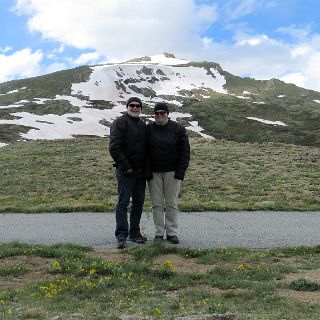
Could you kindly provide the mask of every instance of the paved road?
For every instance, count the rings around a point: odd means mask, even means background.
[[[267,248],[300,245],[320,245],[320,212],[293,212],[254,211],[250,212],[216,212],[180,213],[179,230],[180,246],[196,248],[233,247]],[[32,244],[51,244],[68,242],[83,245],[91,246],[101,250],[115,248],[114,229],[114,213],[73,213],[27,214],[9,214],[0,214],[0,242],[20,241]],[[154,235],[153,221],[150,214],[144,213],[142,219],[142,232],[151,240]],[[129,246],[136,245],[129,242]]]

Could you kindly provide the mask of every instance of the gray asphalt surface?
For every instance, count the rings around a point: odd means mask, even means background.
[[[182,247],[201,248],[230,247],[268,248],[301,245],[311,246],[320,244],[320,212],[286,212],[264,211],[253,211],[251,212],[215,212],[181,213],[179,221],[179,236],[181,243],[178,245]],[[113,213],[60,213],[38,214],[9,214],[0,214],[0,242],[20,241],[31,244],[43,244],[47,245],[65,242],[95,247],[100,250],[106,250],[115,248],[116,244],[114,233],[115,218]],[[154,236],[154,228],[151,213],[144,213],[141,222],[142,233],[148,237],[150,243]],[[128,241],[128,247],[137,245]]]

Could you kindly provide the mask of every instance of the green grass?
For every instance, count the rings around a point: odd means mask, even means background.
[[[318,281],[314,281],[306,279],[300,278],[300,279],[293,281],[290,284],[290,288],[294,290],[301,291],[319,291],[320,289],[320,284]]]
[[[36,256],[48,258],[62,258],[66,256],[76,258],[83,257],[85,252],[91,251],[90,248],[80,246],[72,244],[54,245],[49,247],[40,245],[32,246],[25,244],[17,242],[13,242],[9,244],[0,243],[0,259],[10,257],[23,255],[24,256]]]
[[[320,161],[320,149],[315,147],[268,143],[239,143],[228,141],[210,141],[203,139],[191,138],[191,162],[181,189],[180,211],[231,210],[320,210],[320,188],[319,183]],[[70,140],[18,142],[0,149],[0,212],[54,212],[89,211],[113,211],[117,198],[117,192],[112,159],[108,153],[108,139],[84,137]],[[150,199],[148,193],[144,210],[151,210]]]
[[[60,115],[68,113],[78,112],[79,108],[72,106],[68,101],[46,101],[42,106],[32,102],[34,98],[39,98],[55,99],[56,95],[71,95],[71,89],[72,83],[77,83],[87,81],[92,71],[89,67],[85,66],[68,70],[55,72],[48,75],[41,76],[25,79],[10,81],[4,83],[0,83],[0,93],[3,94],[13,90],[20,89],[16,92],[4,95],[0,95],[0,105],[4,106],[13,104],[24,99],[30,101],[18,109],[14,108],[4,109],[0,110],[0,119],[6,119],[10,120],[17,119],[17,117],[12,116],[11,113],[20,112],[29,112],[33,114],[40,115],[55,114]],[[4,143],[10,143],[21,139],[20,133],[27,133],[31,128],[26,126],[3,124],[0,127],[0,141]]]
[[[320,109],[313,100],[311,94],[308,96],[299,96],[279,98],[276,96],[272,97],[261,94],[258,96],[252,96],[252,100],[244,100],[228,95],[214,93],[211,98],[199,102],[195,101],[185,106],[185,111],[190,112],[208,134],[216,138],[224,139],[241,142],[270,142],[320,146],[319,126],[320,120]],[[246,118],[249,117],[255,117],[267,120],[284,122],[287,126],[278,126],[268,125],[252,120]],[[262,107],[252,103],[253,100],[266,102]]]
[[[279,319],[298,320],[302,319],[317,320],[320,310],[319,301],[314,304],[298,302],[279,293],[284,289],[299,292],[303,290],[318,290],[318,283],[312,280],[300,280],[289,283],[282,280],[290,273],[302,272],[313,264],[313,270],[320,269],[319,265],[313,263],[320,260],[318,247],[291,248],[291,256],[295,251],[294,260],[288,263],[288,248],[272,250],[263,250],[236,248],[214,249],[181,249],[161,244],[152,244],[121,251],[128,256],[123,262],[106,260],[102,257],[92,256],[89,248],[68,245],[41,247],[18,243],[0,244],[0,249],[15,255],[17,260],[27,254],[30,258],[51,257],[46,273],[36,280],[31,274],[36,271],[26,265],[24,274],[0,274],[0,283],[6,283],[6,287],[0,288],[0,318],[5,319],[50,319],[58,316],[64,319],[72,319],[77,316],[83,319],[118,319],[124,315],[132,315],[154,319],[173,319],[179,316],[209,314],[229,315],[230,319]],[[186,267],[189,263],[189,259],[201,266],[203,261],[210,265],[209,270],[200,272],[181,272],[172,260],[167,260],[162,264],[155,264],[154,258],[162,256],[165,260],[168,253],[183,257]],[[7,288],[15,277],[15,283],[21,279],[21,285],[14,288]],[[0,263],[5,263],[9,254],[1,257]],[[309,253],[304,254],[306,248]]]
[[[27,271],[28,273],[28,269],[25,264],[18,263],[18,264],[9,265],[5,267],[0,267],[0,277],[11,276],[17,276],[25,274]]]
[[[57,95],[69,95],[71,92],[71,87],[72,83],[77,83],[87,81],[92,71],[89,67],[83,66],[67,70],[55,72],[50,74],[31,78],[10,81],[0,84],[0,93],[4,94],[12,90],[19,89],[25,87],[27,89],[22,89],[17,92],[2,96],[0,96],[0,105],[9,105],[21,100],[30,100],[36,98],[49,98],[53,99]]]
[[[79,112],[79,107],[73,106],[67,101],[58,101],[52,100],[54,101],[47,101],[46,104],[40,107],[35,103],[28,103],[24,105],[25,106],[19,108],[19,112],[28,112],[37,115],[45,115],[50,114],[63,115],[69,113],[75,113]]]

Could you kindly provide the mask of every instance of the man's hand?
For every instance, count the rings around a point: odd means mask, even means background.
[[[133,174],[134,170],[130,168],[131,169],[125,170],[123,173],[125,174],[123,175],[130,176]]]

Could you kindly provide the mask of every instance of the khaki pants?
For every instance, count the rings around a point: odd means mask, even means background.
[[[148,181],[149,190],[152,202],[153,218],[155,226],[155,236],[164,236],[165,232],[167,236],[172,236],[177,235],[178,223],[178,198],[180,190],[181,181],[174,178],[174,172],[169,172],[157,173],[153,172],[153,179]]]

